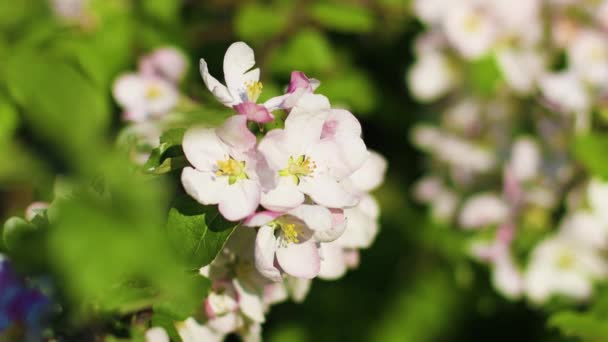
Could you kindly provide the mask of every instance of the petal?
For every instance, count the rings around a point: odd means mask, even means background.
[[[323,231],[331,229],[333,219],[332,214],[329,209],[322,206],[314,205],[303,204],[289,211],[288,214],[297,218],[301,220],[305,223],[308,228],[314,231]]]
[[[241,115],[234,115],[226,120],[222,125],[216,129],[216,133],[221,140],[237,150],[244,151],[248,150],[254,147],[257,141],[255,135],[247,128],[247,118]]]
[[[207,64],[204,59],[200,59],[200,69],[201,75],[206,86],[219,101],[226,106],[230,107],[237,103],[229,92],[227,87],[222,84],[216,79],[210,75]]]
[[[276,247],[277,243],[274,233],[274,228],[267,226],[262,226],[258,231],[255,243],[255,264],[258,271],[267,278],[276,282],[280,282],[282,279],[280,272],[274,265]]]
[[[361,167],[348,178],[356,189],[363,192],[368,192],[373,190],[379,186],[383,182],[387,167],[387,162],[385,158],[378,153],[370,150],[368,157]]]
[[[272,221],[281,215],[281,213],[272,211],[262,211],[253,214],[246,219],[243,223],[244,226],[249,227],[260,227]]]
[[[213,172],[217,162],[218,161],[227,159],[229,155],[228,150],[224,143],[220,140],[215,131],[215,130],[207,128],[192,128],[187,130],[182,141],[182,148],[187,159],[194,167],[201,171]]]
[[[203,205],[211,205],[219,203],[225,190],[229,186],[225,177],[217,178],[210,172],[201,172],[190,167],[187,167],[182,170],[181,181],[186,193]]]
[[[360,137],[356,136],[343,136],[328,140],[324,140],[314,147],[314,154],[320,156],[329,169],[329,173],[336,179],[341,180],[349,176],[362,167],[369,155],[366,145]]]
[[[274,121],[274,117],[267,108],[265,103],[264,105],[257,104],[248,100],[233,107],[239,114],[241,114],[247,118],[247,120],[260,123],[266,123]]]
[[[310,279],[306,279],[293,277],[290,276],[286,278],[286,286],[290,295],[295,303],[299,303],[303,302],[307,295],[310,289],[312,283]]]
[[[214,331],[205,325],[201,325],[196,322],[194,318],[188,318],[185,322],[176,323],[176,327],[180,336],[184,342],[221,342],[225,335]]]
[[[298,188],[290,179],[283,177],[279,180],[279,185],[274,189],[262,194],[260,202],[263,207],[272,211],[285,212],[298,206],[304,202],[305,198],[301,191]]]
[[[148,342],[171,342],[167,333],[163,328],[159,327],[154,327],[149,329],[148,329],[145,334],[145,341]]]
[[[264,103],[264,107],[266,107],[270,112],[283,108],[283,104],[286,99],[290,97],[289,93],[284,95],[278,96],[271,98],[265,102]]]
[[[269,167],[275,171],[277,171],[285,167],[287,164],[288,159],[292,152],[290,144],[287,141],[287,137],[285,131],[280,129],[274,129],[276,130],[269,131],[261,141],[258,146],[258,150],[264,157]]]
[[[300,88],[309,89],[310,87],[310,81],[309,79],[303,72],[299,71],[292,71],[289,85],[288,86],[287,91],[288,93],[292,93],[296,91],[296,89]]]
[[[320,269],[320,259],[318,250],[315,242],[311,240],[308,240],[302,243],[282,243],[277,246],[276,252],[276,256],[278,263],[285,273],[295,277],[309,279],[316,277]]]
[[[237,221],[245,218],[255,212],[259,204],[260,198],[260,188],[258,183],[249,179],[237,181],[237,182],[224,188],[222,194],[220,195],[219,208],[220,213],[228,220],[233,221]]]
[[[247,73],[255,64],[255,59],[254,52],[245,42],[236,42],[229,47],[224,57],[224,75],[228,89],[234,98],[238,96],[241,103],[243,99],[240,96],[245,89],[245,81],[259,81],[259,72],[258,68]]]
[[[145,103],[145,83],[142,77],[135,74],[127,74],[122,76],[121,76],[114,82],[113,89],[113,95],[120,106],[124,108],[139,107],[143,107]]]
[[[242,313],[246,316],[252,320],[256,322],[265,322],[264,312],[264,308],[261,296],[263,295],[250,287],[245,286],[239,282],[239,278],[234,280],[234,285],[238,294],[239,302],[239,306]]]
[[[241,316],[235,312],[232,312],[207,321],[207,325],[213,330],[217,331],[224,334],[228,334],[236,331],[243,323]]]
[[[321,262],[321,266],[319,274],[319,278],[327,280],[333,280],[337,279],[341,277],[346,273],[347,269],[343,252],[342,248],[339,244],[335,243],[324,243],[320,245],[323,257]]]
[[[331,209],[332,219],[332,225],[330,229],[325,230],[321,230],[315,231],[313,238],[317,241],[322,242],[331,242],[336,240],[341,237],[344,233],[346,229],[347,220],[344,214],[344,210],[340,209]]]
[[[318,175],[309,179],[303,179],[299,185],[300,190],[310,196],[318,204],[331,208],[340,208],[351,207],[357,204],[358,202],[357,198],[345,190],[344,187],[335,180],[327,175]]]
[[[362,133],[361,125],[355,116],[347,110],[341,109],[332,109],[326,121],[325,121],[322,138],[332,138],[336,136],[360,136]]]

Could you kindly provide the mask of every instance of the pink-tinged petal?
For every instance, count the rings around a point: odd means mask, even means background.
[[[254,290],[254,289],[241,283],[238,278],[234,280],[234,285],[239,296],[239,303],[240,311],[247,317],[255,322],[260,322],[260,323],[265,321],[264,312],[264,306],[262,300],[262,293]]]
[[[264,302],[266,306],[277,304],[286,301],[288,298],[288,294],[285,286],[282,282],[280,283],[273,283],[269,284],[264,287]]]
[[[225,334],[215,331],[211,329],[205,325],[201,325],[193,318],[188,318],[185,322],[176,323],[176,328],[180,336],[184,342],[219,342],[223,341]]]
[[[346,264],[348,268],[357,268],[360,262],[360,254],[358,250],[356,249],[345,249],[344,251],[343,249],[345,264]]]
[[[236,150],[245,151],[254,147],[257,141],[255,135],[247,128],[247,118],[240,115],[234,115],[226,120],[222,125],[216,129],[216,133],[221,140]]]
[[[286,94],[284,95],[278,96],[271,98],[265,102],[263,103],[264,107],[268,109],[267,110],[271,112],[280,109],[284,108],[283,104],[285,100],[291,96],[290,94]]]
[[[243,219],[255,212],[259,204],[261,191],[258,182],[248,179],[236,181],[235,183],[224,188],[219,201],[219,211],[227,220],[234,221],[242,220]]]
[[[145,83],[142,77],[135,74],[126,74],[121,76],[114,82],[113,89],[113,95],[118,104],[122,107],[127,109],[135,107],[145,107]]]
[[[371,215],[365,210],[369,200],[369,197],[363,197],[357,207],[345,209],[345,214],[347,219],[346,228],[342,236],[338,240],[343,247],[354,248],[368,248],[374,240],[378,232],[378,227],[377,216]]]
[[[387,167],[387,160],[377,152],[369,150],[369,155],[361,167],[348,178],[356,189],[363,192],[368,192],[373,190],[383,183]]]
[[[227,159],[229,155],[228,150],[223,142],[218,137],[214,129],[204,128],[192,128],[187,130],[182,141],[182,148],[187,159],[194,167],[201,171],[214,172],[218,161]]]
[[[287,165],[288,158],[290,157],[292,152],[285,131],[280,129],[276,129],[268,132],[266,135],[260,142],[258,146],[258,150],[264,157],[267,164],[272,170],[277,171],[283,168]]]
[[[280,212],[284,212],[294,208],[300,205],[304,202],[305,198],[301,191],[298,188],[289,178],[282,177],[279,182],[279,185],[274,189],[262,194],[260,202],[263,207],[270,210]]]
[[[155,50],[149,57],[153,64],[156,74],[163,77],[168,80],[175,83],[179,82],[183,77],[188,66],[188,63],[183,53],[176,49],[171,47],[166,47]]]
[[[322,257],[320,271],[318,275],[320,279],[331,280],[335,280],[342,277],[346,273],[347,269],[343,253],[342,248],[339,244],[335,243],[325,243],[321,245],[321,249]]]
[[[244,100],[241,96],[242,92],[245,91],[245,83],[248,81],[259,81],[259,70],[257,69],[250,71],[255,64],[255,60],[254,51],[244,42],[235,42],[228,48],[224,57],[224,76],[228,89],[234,98],[238,97],[241,101]]]
[[[279,283],[282,279],[280,272],[274,265],[275,255],[277,244],[273,228],[268,226],[262,226],[258,231],[255,242],[255,264],[256,268],[262,275],[271,280]]]
[[[316,277],[320,269],[320,258],[316,243],[312,240],[308,240],[302,243],[290,243],[286,242],[278,244],[276,251],[276,256],[278,263],[285,273],[295,277],[309,279]]]
[[[352,194],[345,190],[345,188],[334,179],[326,175],[318,175],[309,179],[303,179],[299,185],[300,190],[310,196],[318,204],[331,208],[339,208],[352,207],[358,203],[358,199]]]
[[[293,71],[291,74],[291,78],[287,90],[288,93],[292,93],[296,91],[296,89],[301,88],[306,89],[312,91],[309,78],[302,72],[300,71]]]
[[[337,136],[360,136],[362,133],[361,125],[355,116],[347,110],[341,109],[332,109],[323,127],[322,138],[333,138]]]
[[[321,231],[329,229],[332,227],[332,222],[333,218],[330,210],[322,206],[314,205],[303,204],[289,211],[288,214],[297,218],[301,220],[312,230],[317,231]]]
[[[200,203],[204,205],[211,205],[219,203],[225,190],[228,186],[226,177],[216,178],[212,173],[199,171],[190,167],[187,167],[182,170],[181,180],[183,187],[188,194]]]
[[[248,217],[243,223],[244,226],[249,227],[260,227],[274,220],[278,217],[282,215],[280,212],[268,211],[261,211],[253,214]]]
[[[123,113],[123,119],[126,121],[134,122],[136,123],[140,123],[145,122],[148,118],[148,112],[145,107],[130,107],[128,110]]]
[[[325,230],[321,230],[315,231],[313,237],[316,241],[323,242],[331,242],[336,240],[341,237],[344,233],[346,229],[347,220],[344,214],[344,210],[340,209],[330,209],[332,216],[332,223],[331,228]]]
[[[207,64],[204,59],[200,59],[200,72],[203,80],[206,86],[219,101],[226,106],[231,107],[235,104],[238,103],[229,92],[227,87],[222,84],[216,79],[210,75]]]
[[[294,302],[299,303],[303,302],[310,290],[312,282],[310,279],[306,279],[288,276],[286,279],[286,286],[289,293]]]
[[[265,105],[260,105],[248,100],[246,101],[234,106],[234,108],[238,113],[243,115],[250,121],[261,123],[266,123],[274,121],[274,116],[270,112]]]
[[[341,180],[351,175],[362,167],[369,155],[367,148],[363,140],[357,136],[344,136],[329,140],[322,140],[319,144],[315,145],[313,154],[320,155],[328,167],[330,173],[336,180]]]

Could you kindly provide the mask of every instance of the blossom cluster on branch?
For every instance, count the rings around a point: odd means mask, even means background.
[[[203,82],[219,102],[235,112],[218,127],[194,126],[185,131],[181,146],[188,164],[181,172],[181,183],[186,193],[203,206],[217,206],[220,214],[228,221],[243,221],[234,231],[217,257],[199,272],[212,281],[211,291],[205,300],[201,317],[191,318],[176,325],[180,335],[184,341],[221,340],[229,333],[238,333],[246,340],[259,340],[262,322],[271,305],[292,298],[297,301],[303,300],[314,278],[330,280],[337,279],[359,264],[359,250],[370,246],[378,231],[379,206],[370,192],[382,183],[387,164],[383,157],[367,148],[362,138],[362,128],[355,116],[345,109],[332,108],[328,98],[315,92],[320,83],[295,70],[284,94],[260,103],[258,101],[263,89],[253,50],[242,41],[229,46],[224,58],[224,85],[212,76],[204,59],[199,62]],[[179,54],[171,50],[159,50],[142,59],[138,73],[121,76],[114,85],[114,96],[125,111],[125,119],[134,122],[134,127],[155,127],[162,130],[162,119],[176,106],[179,95],[175,85],[183,73],[184,61],[177,63]],[[157,329],[150,332],[150,336],[165,336]],[[273,123],[278,127],[267,131],[264,124]]]
[[[608,201],[608,184],[595,177],[588,167],[579,163],[579,153],[572,148],[584,137],[605,127],[608,89],[608,2],[555,0],[479,1],[475,0],[443,1],[414,1],[415,13],[427,28],[414,45],[417,59],[408,74],[408,82],[413,95],[422,102],[434,102],[432,109],[441,113],[436,122],[418,125],[412,132],[413,143],[428,154],[428,174],[414,187],[414,196],[421,202],[429,205],[435,220],[457,224],[471,241],[470,254],[493,267],[493,282],[498,291],[511,298],[526,297],[536,303],[544,303],[557,296],[583,301],[591,296],[594,282],[608,277],[608,261],[604,256],[608,240],[608,222],[603,209]]]

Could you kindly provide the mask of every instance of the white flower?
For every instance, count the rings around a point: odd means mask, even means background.
[[[124,116],[126,120],[137,122],[145,121],[162,116],[168,112],[176,105],[179,98],[179,93],[173,84],[161,78],[153,76],[144,76],[136,74],[127,74],[118,78],[115,82],[113,88],[113,95],[117,102],[125,111]]]
[[[446,222],[452,219],[456,211],[458,204],[459,199],[455,193],[449,190],[442,190],[436,198],[432,200],[431,205],[431,214],[434,219],[441,222]]]
[[[605,33],[589,30],[578,33],[568,49],[568,56],[571,68],[582,76],[586,80],[595,85],[602,86],[608,86],[608,39]]]
[[[454,72],[447,57],[439,52],[426,52],[418,56],[415,63],[409,71],[407,77],[409,88],[416,99],[427,102],[436,100],[445,94],[453,88],[456,82],[456,77]]]
[[[265,158],[271,175],[271,184],[266,185],[267,191],[262,195],[261,204],[268,209],[276,211],[285,211],[296,207],[304,202],[304,195],[310,196],[314,202],[332,208],[341,208],[355,205],[357,201],[340,182],[359,168],[367,157],[368,152],[360,136],[360,125],[350,112],[329,109],[329,101],[321,95],[305,94],[301,99],[298,106],[294,107],[286,120],[284,129],[276,129],[269,132],[258,145],[258,149]]]
[[[536,177],[540,168],[541,162],[541,156],[539,146],[533,139],[525,137],[517,139],[512,146],[511,157],[508,166],[514,177],[518,180],[524,182],[532,179]]]
[[[445,115],[445,122],[449,127],[460,131],[466,134],[477,131],[480,126],[482,110],[481,104],[477,99],[467,98],[455,104],[450,108],[447,111]]]
[[[178,83],[182,79],[186,72],[188,65],[187,60],[183,53],[175,48],[169,47],[163,47],[155,50],[141,59],[139,63],[139,70],[142,75],[155,76],[162,78],[174,83]]]
[[[608,183],[605,182],[597,178],[592,178],[587,187],[587,199],[592,210],[595,215],[601,220],[604,225],[608,226]]]
[[[230,118],[220,127],[216,129],[202,128],[193,128],[188,130],[184,137],[182,145],[186,157],[193,166],[184,168],[181,179],[186,192],[200,203],[206,205],[219,204],[219,210],[226,219],[236,221],[244,218],[253,213],[258,206],[261,192],[256,172],[256,159],[254,147],[256,142],[255,136],[247,129],[245,117],[236,115]]]
[[[540,79],[540,86],[544,97],[551,103],[557,106],[561,110],[565,112],[572,112],[579,113],[588,111],[591,104],[591,101],[583,83],[578,75],[570,71],[564,71],[566,72],[547,74]]]
[[[330,242],[336,240],[344,231],[344,224],[335,224],[332,212],[325,207],[313,205],[301,205],[284,214],[273,212],[260,212],[248,218],[244,225],[255,227],[261,226],[258,231],[255,243],[255,262],[257,270],[266,277],[274,281],[281,281],[282,277],[281,271],[296,278],[312,279],[318,275],[320,267],[320,257],[317,245],[322,242]],[[280,270],[276,266],[280,266]]]
[[[488,12],[475,4],[471,3],[467,3],[456,7],[447,13],[444,23],[444,29],[451,44],[467,59],[475,59],[483,56],[491,49],[496,39],[496,28],[494,22],[495,20],[490,16]]]
[[[190,317],[185,321],[176,323],[176,328],[183,342],[221,342],[224,340],[225,334],[214,330],[210,328],[206,325],[202,325],[197,322],[194,318]]]
[[[580,300],[588,298],[592,294],[594,280],[605,277],[608,273],[608,266],[602,256],[594,249],[580,244],[567,238],[558,235],[547,239],[538,244],[532,253],[530,262],[525,275],[525,286],[527,295],[533,302],[543,303],[553,295],[561,295]]]
[[[540,76],[544,73],[545,69],[544,62],[540,54],[534,51],[509,49],[498,50],[497,58],[498,64],[506,81],[512,89],[521,94],[529,94],[535,89],[536,83]]]
[[[167,333],[163,328],[159,327],[155,327],[148,329],[145,334],[146,342],[171,342]]]
[[[485,193],[483,194],[478,194],[468,199],[463,206],[459,219],[459,223],[463,228],[468,229],[480,228],[491,225],[499,224],[505,221],[509,214],[509,208],[505,202],[497,195],[489,193]]]
[[[591,212],[580,210],[570,214],[565,218],[564,218],[560,227],[560,234],[566,238],[580,243],[593,248],[604,248],[608,247],[608,228],[604,222],[597,216]]]

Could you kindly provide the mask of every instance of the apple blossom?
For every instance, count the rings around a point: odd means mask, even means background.
[[[470,60],[478,58],[486,54],[495,42],[496,38],[497,28],[489,10],[480,6],[472,1],[469,1],[455,7],[445,15],[444,29],[448,39],[465,58]]]
[[[438,99],[452,89],[456,82],[456,76],[447,57],[439,52],[425,52],[418,56],[417,60],[407,75],[407,79],[409,87],[414,97],[422,101],[432,101]]]
[[[157,118],[170,111],[177,103],[180,95],[174,85],[162,78],[154,76],[145,76],[137,74],[125,74],[116,80],[113,87],[113,96],[121,107],[125,110],[124,117],[127,121],[141,122]]]
[[[587,299],[591,295],[593,287],[593,281],[608,274],[608,265],[597,251],[560,235],[548,238],[536,246],[532,253],[530,263],[527,268],[525,276],[525,287],[527,296],[534,302],[543,303],[553,295],[562,295],[579,300]]]
[[[306,195],[310,196],[314,202],[328,207],[339,208],[356,205],[356,198],[346,190],[340,182],[363,164],[367,155],[367,150],[360,136],[360,126],[352,114],[341,110],[331,110],[327,99],[321,95],[305,94],[300,100],[298,105],[292,109],[286,121],[284,129],[276,129],[268,132],[259,144],[258,149],[265,159],[271,172],[270,184],[266,186],[269,190],[262,195],[261,204],[269,210],[282,211],[294,208],[303,203]]]
[[[150,76],[156,76],[167,80],[173,83],[178,83],[184,76],[186,72],[188,64],[185,55],[177,49],[172,47],[163,47],[157,49],[140,59],[139,64],[139,70],[140,74]]]
[[[481,228],[490,225],[500,224],[506,220],[509,213],[509,209],[506,203],[501,198],[494,194],[488,193],[478,194],[468,199],[463,206],[459,219],[459,223],[463,228],[470,229]]]
[[[533,139],[525,137],[517,139],[512,146],[511,155],[508,166],[514,177],[519,181],[525,182],[536,177],[540,169],[541,163],[541,153],[538,144]]]
[[[227,119],[225,123],[217,129],[205,128],[192,128],[187,131],[184,137],[182,146],[187,159],[194,166],[184,168],[181,179],[187,193],[202,204],[207,205],[219,204],[219,210],[226,219],[235,221],[243,219],[254,212],[258,206],[260,198],[260,186],[258,182],[256,171],[256,158],[254,148],[256,141],[255,136],[247,129],[245,117],[237,115]]]
[[[255,58],[253,50],[243,42],[236,42],[229,47],[224,57],[224,76],[226,85],[222,84],[209,73],[207,62],[203,59],[200,60],[200,71],[204,82],[207,87],[220,102],[229,107],[233,107],[238,113],[246,116],[249,120],[262,123],[273,121],[274,117],[271,113],[275,106],[279,106],[276,99],[269,100],[268,105],[258,105],[257,101],[262,91],[263,86],[259,79],[260,77],[260,71],[258,68],[252,69],[255,64]]]

